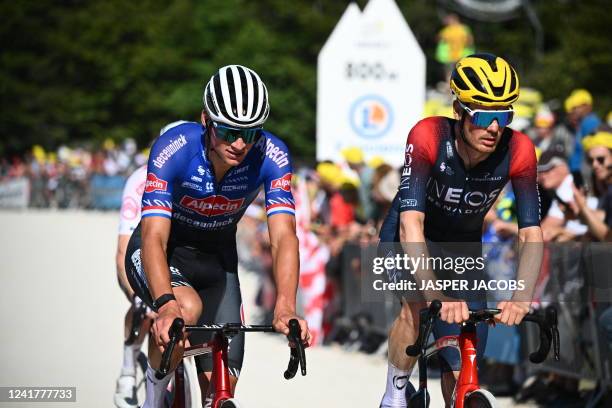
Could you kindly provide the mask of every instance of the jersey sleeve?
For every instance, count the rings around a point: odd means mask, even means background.
[[[539,226],[541,214],[539,193],[537,183],[537,161],[535,153],[535,148],[533,144],[526,135],[515,131],[510,142],[510,167],[509,174],[514,192],[516,197],[518,225],[520,229],[532,226]]]
[[[399,190],[399,211],[401,212],[410,210],[424,212],[426,207],[426,195],[427,185],[435,161],[440,138],[441,126],[439,119],[434,117],[422,120],[415,125],[410,132],[407,139],[405,153],[405,159],[401,174]]]
[[[281,213],[295,215],[295,204],[291,189],[292,169],[292,165],[290,155],[286,146],[279,139],[267,139],[266,143],[263,184],[264,186],[266,209],[266,213],[268,217]]]
[[[141,202],[146,180],[146,167],[144,166],[139,168],[130,175],[125,184],[122,195],[122,202],[120,210],[119,235],[131,235],[138,225],[141,214]]]
[[[180,126],[176,126],[167,130],[161,134],[152,146],[147,166],[147,173],[143,197],[142,198],[142,218],[153,216],[158,216],[167,218],[171,218],[172,214],[172,197],[174,181],[182,170],[182,165],[189,162],[190,150],[188,143],[188,136],[182,132],[184,127]]]

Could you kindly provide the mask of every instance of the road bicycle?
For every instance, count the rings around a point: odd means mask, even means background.
[[[172,352],[183,335],[183,331],[188,332],[200,331],[213,333],[212,340],[207,343],[195,345],[185,348],[181,362],[175,371],[172,403],[171,408],[183,408],[202,407],[199,397],[200,390],[195,372],[195,365],[186,365],[184,359],[203,354],[212,353],[213,363],[209,392],[213,397],[210,408],[240,408],[238,401],[234,398],[230,384],[228,364],[228,347],[231,338],[242,332],[275,332],[272,325],[243,325],[239,323],[233,323],[192,326],[185,326],[183,319],[177,318],[173,322],[169,332],[170,341],[162,354],[161,364],[155,375],[159,380],[168,374]],[[290,357],[287,369],[284,373],[284,378],[288,380],[295,376],[299,367],[302,376],[306,376],[306,363],[305,348],[301,340],[301,333],[299,323],[295,318],[289,321],[290,332],[287,337],[290,343]],[[189,393],[185,393],[185,372],[190,373],[187,378]]]
[[[476,325],[482,323],[492,324],[494,316],[500,313],[499,309],[489,308],[469,311],[469,319],[461,324],[461,330],[459,335],[441,337],[431,344],[426,344],[432,331],[435,319],[439,318],[439,312],[442,306],[440,300],[433,300],[429,307],[421,310],[419,317],[419,333],[416,342],[406,348],[407,355],[414,357],[419,356],[418,362],[419,372],[419,390],[410,397],[408,403],[409,408],[424,408],[429,407],[430,399],[427,389],[427,360],[445,347],[453,347],[459,350],[461,361],[461,370],[452,395],[450,406],[454,408],[494,408],[496,404],[494,396],[488,391],[480,388],[478,381],[476,353],[477,342]],[[557,326],[557,312],[553,307],[547,307],[543,314],[535,313],[527,314],[522,320],[538,324],[539,330],[540,342],[538,350],[530,354],[529,358],[531,362],[537,364],[543,362],[547,357],[552,345],[555,360],[559,361],[559,334]]]

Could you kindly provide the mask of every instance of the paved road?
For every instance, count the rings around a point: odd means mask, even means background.
[[[0,360],[3,366],[0,372],[0,386],[77,386],[77,402],[61,406],[91,408],[113,406],[112,396],[121,361],[122,337],[121,323],[128,303],[117,286],[114,269],[114,257],[117,223],[117,213],[37,211],[18,212],[0,211],[0,246],[2,283],[0,289]],[[317,348],[308,351],[308,376],[286,381],[281,377],[289,355],[284,340],[273,335],[251,334],[247,340],[245,366],[237,394],[246,407],[282,408],[291,400],[291,407],[377,407],[386,374],[386,363],[379,357],[347,352],[337,348]],[[242,281],[247,311],[252,311],[251,300],[257,284],[255,276],[244,274]],[[435,380],[430,387],[434,390],[432,407],[442,406]],[[24,404],[0,403],[0,408],[13,406],[23,408]],[[37,407],[60,405],[52,403],[38,403]],[[511,406],[506,402],[500,406]]]

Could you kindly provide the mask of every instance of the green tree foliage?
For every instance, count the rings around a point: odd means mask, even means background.
[[[23,152],[37,142],[49,149],[65,143],[134,137],[143,145],[147,145],[165,123],[181,119],[198,121],[203,87],[216,68],[226,64],[239,63],[253,68],[261,74],[270,91],[271,117],[266,126],[287,141],[295,156],[313,157],[315,149],[316,68],[317,55],[349,2],[320,0],[239,0],[175,1],[147,0],[128,2],[121,0],[83,1],[26,0],[0,3],[2,51],[0,69],[0,155]],[[561,1],[537,2],[537,8],[546,32],[546,51],[540,60],[534,57],[533,32],[524,18],[501,24],[486,24],[465,19],[473,27],[478,47],[509,56],[518,65],[525,82],[543,91],[546,98],[564,98],[573,87],[584,86],[595,94],[597,107],[603,112],[610,109],[608,78],[612,66],[609,46],[606,1]],[[398,3],[431,62],[435,43],[435,36],[440,27],[440,12],[432,1],[412,0]],[[428,66],[428,81],[433,84],[440,75],[434,62]],[[357,2],[363,8],[365,0]]]

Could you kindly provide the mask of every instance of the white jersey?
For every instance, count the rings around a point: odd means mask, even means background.
[[[123,190],[121,207],[120,212],[119,235],[131,235],[138,225],[141,217],[141,202],[144,191],[147,174],[147,166],[143,165],[134,171],[127,180]]]

